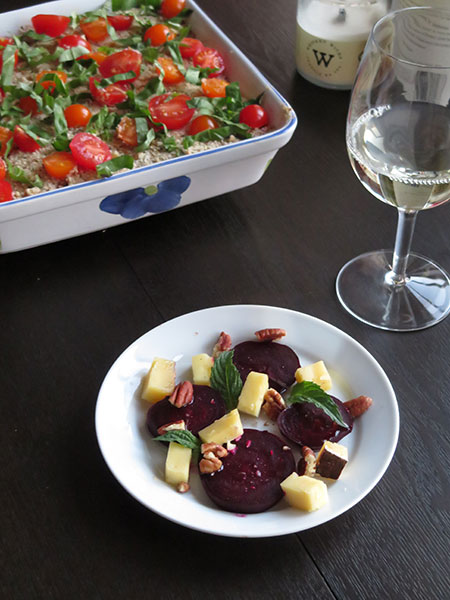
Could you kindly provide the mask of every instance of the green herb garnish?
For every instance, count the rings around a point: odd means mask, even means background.
[[[337,405],[332,398],[318,385],[311,381],[303,381],[302,383],[297,383],[291,388],[290,393],[286,400],[287,404],[292,404],[301,402],[306,403],[310,403],[324,411],[324,413],[340,426],[348,430],[348,426],[342,418],[341,414]]]
[[[185,447],[192,449],[194,454],[197,455],[200,453],[201,445],[201,441],[194,435],[190,431],[186,430],[171,430],[164,434],[153,438],[155,441],[168,442],[176,442]]]
[[[131,169],[133,168],[134,162],[132,155],[123,155],[104,162],[96,166],[96,170],[99,177],[109,177],[115,172],[124,168]]]
[[[230,350],[221,353],[215,360],[211,371],[211,375],[210,379],[211,387],[219,392],[224,400],[228,410],[232,410],[236,408],[238,403],[238,398],[241,392],[243,385],[240,374],[233,362],[234,351]]]

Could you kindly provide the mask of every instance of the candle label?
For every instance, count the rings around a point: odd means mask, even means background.
[[[367,40],[345,41],[330,41],[311,35],[297,24],[297,45],[296,58],[298,71],[308,79],[315,80],[331,85],[351,87]]]

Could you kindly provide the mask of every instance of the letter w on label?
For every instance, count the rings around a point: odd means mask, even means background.
[[[323,52],[318,52],[317,50],[313,49],[314,54],[316,59],[317,65],[321,66],[322,62],[326,68],[328,67],[332,59],[335,55],[327,54]]]

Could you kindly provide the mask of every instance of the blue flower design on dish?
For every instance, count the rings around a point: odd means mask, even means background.
[[[99,205],[100,210],[113,214],[118,214],[127,219],[134,219],[143,216],[148,213],[157,213],[167,211],[176,207],[180,203],[182,194],[188,189],[191,179],[186,176],[180,176],[160,183],[156,186],[152,185],[145,188],[137,188],[109,196],[103,199]]]

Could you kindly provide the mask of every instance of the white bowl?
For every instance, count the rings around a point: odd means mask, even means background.
[[[103,211],[99,206],[104,197],[151,186],[156,186],[162,182],[183,176],[181,187],[186,189],[176,197],[176,208],[253,184],[261,178],[267,166],[278,150],[290,140],[297,124],[296,115],[288,103],[272,86],[243,54],[204,13],[193,1],[188,4],[194,11],[191,20],[192,31],[206,44],[217,48],[225,56],[227,76],[231,81],[240,81],[242,94],[246,97],[256,97],[264,91],[263,104],[269,114],[273,130],[261,136],[187,156],[182,156],[99,180],[91,181],[23,198],[0,205],[0,253],[15,251],[126,223],[129,219]],[[59,0],[1,14],[0,36],[12,36],[21,27],[30,23],[31,17],[38,13],[68,14],[92,10],[103,3],[98,0]],[[170,208],[175,208],[173,195]]]

